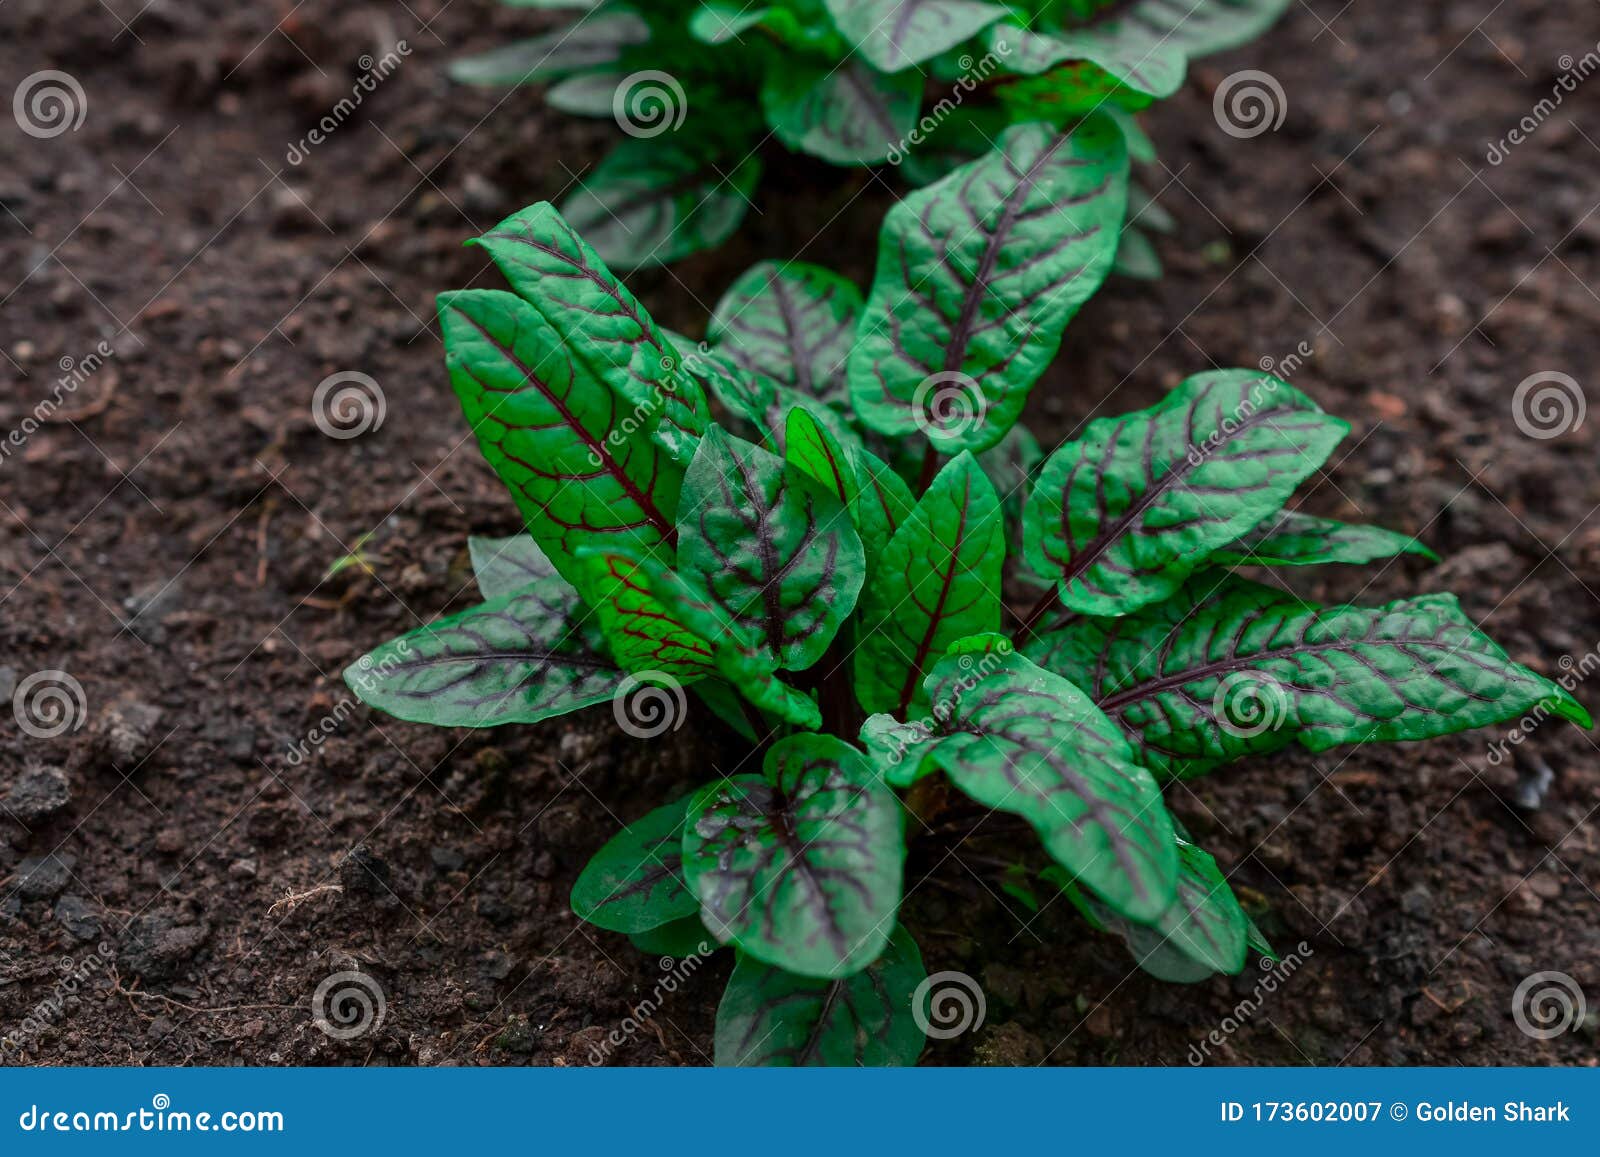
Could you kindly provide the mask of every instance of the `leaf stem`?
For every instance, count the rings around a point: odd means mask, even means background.
[[[1052,610],[1060,607],[1058,584],[1052,582],[1051,586],[1022,619],[1018,631],[1019,638],[1030,635],[1039,621]]]
[[[938,472],[940,455],[935,446],[930,442],[927,447],[921,466],[916,492],[919,497],[928,489]]]

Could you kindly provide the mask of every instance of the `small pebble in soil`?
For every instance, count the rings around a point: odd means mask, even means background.
[[[1518,779],[1512,793],[1512,801],[1515,806],[1525,811],[1535,811],[1541,807],[1545,796],[1554,782],[1555,774],[1549,764],[1536,754],[1519,749],[1515,759],[1518,775]]]
[[[18,865],[15,886],[18,894],[27,899],[46,899],[54,896],[63,890],[71,879],[71,871],[77,862],[74,856],[52,854],[41,857],[28,857]]]
[[[25,769],[16,779],[0,801],[0,807],[25,825],[31,825],[46,819],[65,809],[71,798],[70,784],[66,773],[62,768],[51,766],[37,766]]]
[[[118,771],[129,772],[150,753],[154,742],[156,728],[161,718],[161,709],[145,703],[135,701],[110,705],[97,719],[96,730],[100,750]]]
[[[136,918],[129,927],[125,940],[118,954],[119,966],[146,980],[164,980],[174,976],[180,965],[188,961],[209,937],[209,929],[203,924],[180,924],[177,917],[168,912],[152,912]]]
[[[372,852],[368,845],[362,844],[351,849],[339,864],[340,881],[347,897],[366,896],[378,898],[380,902],[393,900],[392,873],[388,864]]]
[[[67,893],[57,900],[53,912],[54,918],[73,938],[81,942],[95,941],[100,939],[102,927],[99,919],[88,902],[83,897]]]
[[[1046,1050],[1041,1040],[1013,1020],[990,1028],[974,1051],[974,1062],[981,1066],[1004,1067],[1036,1066],[1044,1060]]]

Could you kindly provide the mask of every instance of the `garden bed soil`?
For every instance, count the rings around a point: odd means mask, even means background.
[[[103,341],[112,352],[0,469],[0,691],[45,668],[66,671],[84,688],[86,726],[48,741],[0,723],[0,786],[17,818],[0,821],[0,1032],[34,1023],[67,958],[87,978],[26,1042],[22,1060],[50,1064],[577,1064],[654,989],[662,963],[574,919],[566,895],[587,857],[622,824],[742,758],[730,735],[704,718],[647,745],[623,737],[604,708],[542,725],[480,732],[436,731],[351,708],[338,672],[376,643],[474,600],[465,537],[517,529],[513,507],[471,443],[444,377],[431,296],[444,287],[496,284],[483,252],[459,244],[523,203],[558,197],[599,160],[615,129],[547,113],[534,89],[500,94],[452,87],[442,65],[559,19],[483,1],[175,3],[166,0],[9,0],[0,11],[4,93],[38,69],[61,69],[82,84],[88,113],[77,131],[38,140],[0,122],[0,426],[10,431]],[[1484,156],[1596,41],[1591,4],[1309,0],[1257,45],[1201,64],[1180,94],[1147,117],[1164,165],[1145,178],[1178,220],[1159,283],[1114,280],[1078,318],[1030,413],[1051,446],[1096,412],[1146,406],[1191,371],[1299,357],[1294,382],[1356,427],[1306,508],[1417,532],[1447,560],[1293,576],[1303,593],[1377,600],[1448,587],[1516,658],[1554,674],[1600,644],[1600,422],[1542,441],[1513,421],[1513,389],[1535,372],[1564,371],[1592,390],[1600,353],[1600,80],[1578,89],[1497,167]],[[1490,759],[1491,732],[1411,746],[1275,755],[1170,790],[1174,810],[1219,860],[1280,950],[1303,944],[1295,974],[1254,1006],[1258,975],[1164,986],[1058,902],[1035,917],[1000,887],[977,852],[929,840],[913,853],[905,915],[932,969],[969,972],[986,993],[985,1026],[928,1048],[931,1063],[1185,1064],[1215,1030],[1214,1062],[1255,1064],[1596,1063],[1595,1025],[1542,1042],[1520,1032],[1510,1012],[1518,981],[1544,969],[1570,973],[1600,1006],[1600,761],[1593,736],[1549,723],[1523,745],[1555,772],[1533,810],[1513,761]],[[831,264],[865,284],[895,178],[777,160],[750,222],[724,250],[629,278],[663,324],[694,334],[734,275],[756,259],[794,257]],[[701,968],[610,1059],[625,1064],[707,1064],[727,953]],[[1288,101],[1282,128],[1247,140],[1224,135],[1212,115],[1215,86],[1242,67],[1275,73]],[[311,419],[312,390],[337,370],[371,375],[387,403],[382,426],[351,440],[328,438]],[[313,1025],[312,993],[337,971],[368,973],[385,994],[382,1024],[347,1042]],[[294,165],[289,151],[398,37],[411,52],[354,114]]]

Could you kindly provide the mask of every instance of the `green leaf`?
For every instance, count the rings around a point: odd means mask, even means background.
[[[879,70],[890,74],[918,65],[961,43],[1008,14],[1006,8],[973,0],[826,0],[826,6],[840,32],[860,49],[861,54]]]
[[[584,547],[579,553],[583,574],[580,589],[619,665],[627,671],[696,679],[716,669],[713,647],[672,614],[654,592],[642,552]]]
[[[701,4],[690,18],[688,25],[691,35],[706,44],[717,45],[739,39],[740,34],[760,25],[775,13],[773,9],[745,3],[741,0],[708,0]],[[779,10],[781,15],[789,15]]]
[[[703,390],[693,376],[681,372],[679,353],[639,302],[565,219],[546,201],[514,213],[472,243],[487,251],[510,285],[567,342],[563,356],[577,361],[630,406],[626,412],[613,415],[612,427],[625,432],[642,428],[681,462],[687,463],[710,417]]]
[[[1313,752],[1346,743],[1425,739],[1504,722],[1534,711],[1551,712],[1588,728],[1591,717],[1564,688],[1512,661],[1462,613],[1453,595],[1426,595],[1373,608],[1311,605],[1283,592],[1237,578],[1198,577],[1173,599],[1119,619],[1086,618],[1032,641],[1025,650],[1033,660],[1083,685],[1107,716],[1120,725],[1148,766],[1170,775],[1193,776],[1236,758],[1279,750],[1297,742]]]
[[[855,454],[857,477],[857,495],[851,510],[853,520],[859,531],[869,569],[879,567],[885,550],[895,532],[910,516],[917,503],[907,483],[883,461],[865,449],[858,449]]]
[[[1214,565],[1311,565],[1327,563],[1359,564],[1410,553],[1438,562],[1438,556],[1414,537],[1373,526],[1353,524],[1292,512],[1281,512],[1212,555],[1210,561]]]
[[[1301,480],[1317,472],[1350,427],[1277,378],[1251,371],[1225,370],[1193,376],[1151,409],[1089,423],[1081,440],[1062,446],[1046,462],[1024,512],[1027,562],[1040,574],[1057,577],[1061,601],[1068,609],[1090,614],[1122,614],[1171,595],[1212,552],[1238,538],[1279,509]]]
[[[921,713],[929,706],[921,688],[927,670],[959,639],[999,629],[1002,606],[1001,575],[1005,551],[1000,504],[993,488],[970,453],[963,452],[941,470],[911,514],[890,539],[879,566],[871,572],[861,597],[861,632],[854,658],[854,684],[859,702],[868,712]]]
[[[764,646],[746,642],[710,595],[688,583],[653,559],[640,559],[637,573],[647,580],[650,593],[659,600],[667,615],[712,646],[717,672],[746,699],[765,712],[805,729],[820,727],[820,712],[813,699],[777,679],[778,659]]]
[[[998,442],[1016,419],[1031,387],[1053,358],[1067,322],[1102,283],[1112,266],[1126,200],[1127,158],[1121,133],[1112,122],[1098,116],[1063,134],[1036,123],[1009,128],[992,152],[901,201],[888,213],[881,233],[878,268],[847,369],[853,403],[866,425],[892,437],[923,431],[940,451],[981,450]]]
[[[749,954],[740,956],[717,1011],[715,1035],[715,1063],[720,1066],[784,1066],[878,1067],[915,1065],[925,1039],[913,1013],[913,998],[926,975],[918,948],[904,928],[897,928],[882,955],[864,970],[844,979],[824,980],[799,976],[768,966]]]
[[[551,577],[389,641],[344,671],[345,681],[362,701],[404,720],[443,726],[479,727],[536,722],[612,698],[625,675],[606,651],[602,636],[571,587],[559,577]]]
[[[706,929],[697,912],[693,915],[644,931],[630,934],[629,939],[634,948],[643,953],[680,959],[696,956],[708,956],[719,947]]]
[[[800,263],[760,262],[741,275],[717,304],[708,328],[708,337],[723,352],[751,371],[768,376],[781,385],[840,408],[849,406],[845,370],[862,305],[861,293],[852,282],[822,267]]]
[[[1179,862],[1176,901],[1155,920],[1145,924],[1129,921],[1069,883],[1065,889],[1070,899],[1099,927],[1122,937],[1143,970],[1166,982],[1193,983],[1217,973],[1234,976],[1244,968],[1248,953],[1248,918],[1211,855],[1181,838],[1177,843]]]
[[[551,79],[617,62],[627,48],[645,43],[649,38],[649,28],[639,14],[623,9],[583,18],[574,25],[536,37],[507,44],[478,55],[453,61],[448,68],[450,77],[459,83],[482,86],[509,86]]]
[[[531,536],[521,534],[500,538],[468,536],[469,557],[480,593],[486,601],[510,594],[526,586],[549,579],[556,574],[555,568]]]
[[[590,860],[573,887],[571,898],[572,910],[583,919],[607,930],[631,934],[650,930],[696,914],[699,901],[687,890],[682,877],[682,841],[686,800],[682,799],[651,811],[609,840]]]
[[[1125,737],[1082,690],[1012,651],[1004,638],[983,636],[964,641],[934,667],[924,688],[934,707],[930,722],[933,739],[909,743],[910,762],[899,764],[900,776],[913,775],[929,762],[943,771],[958,789],[985,806],[1019,815],[1030,823],[1053,858],[1119,913],[1140,921],[1158,918],[1174,901],[1177,860],[1174,831],[1153,775],[1137,763]],[[869,721],[874,752],[882,752],[882,733],[891,723]]]
[[[607,262],[616,268],[629,269],[675,261],[700,250],[714,248],[729,238],[747,213],[762,165],[753,151],[736,165],[719,167],[689,147],[657,139],[634,137],[617,145],[565,201],[561,212]]]
[[[855,465],[852,458],[829,428],[811,410],[798,406],[788,412],[784,456],[787,467],[806,476],[837,498],[846,509],[853,507],[859,493],[859,482]]]
[[[784,668],[802,670],[819,660],[856,602],[865,572],[861,543],[839,499],[768,452],[712,429],[706,434],[684,480],[679,570],[688,581],[705,588],[738,635],[748,644],[765,646]]]
[[[1163,274],[1163,265],[1156,247],[1148,235],[1136,228],[1129,226],[1123,232],[1113,271],[1119,275],[1136,280],[1153,281],[1160,280]]]
[[[765,76],[760,99],[768,123],[785,146],[839,165],[875,164],[902,150],[916,121],[922,94],[922,75],[913,69],[892,75],[877,71],[856,57],[839,64],[813,65],[795,61],[771,68]]]
[[[550,86],[545,95],[546,103],[552,108],[570,115],[600,118],[612,118],[615,114],[616,91],[629,74],[616,71],[596,71],[570,76]]]
[[[1132,4],[1110,5],[1053,35],[1061,47],[1077,58],[1092,62],[1130,86],[1159,99],[1172,95],[1181,85],[1189,59],[1238,46],[1264,32],[1290,4],[1291,0],[1165,0],[1136,0]]]
[[[858,972],[880,956],[889,939],[901,893],[904,852],[900,805],[863,756],[843,740],[823,735],[793,735],[769,747],[761,775],[744,775],[706,786],[691,799],[684,839],[684,866],[689,885],[702,902],[702,919],[717,938],[768,964],[804,976],[835,978]]]
[[[785,451],[789,417],[797,409],[805,410],[820,422],[837,441],[854,451],[860,449],[860,437],[846,422],[843,414],[794,388],[782,385],[764,373],[749,369],[721,350],[702,350],[688,365],[693,373],[736,418],[742,419],[767,446],[780,453]]]
[[[439,295],[439,314],[451,380],[484,455],[510,489],[534,538],[559,572],[573,582],[580,581],[576,553],[579,546],[630,542],[646,547],[672,543],[682,470],[652,438],[648,423],[633,429],[615,423],[627,404],[571,348],[564,335],[522,298],[496,290],[462,290]]]

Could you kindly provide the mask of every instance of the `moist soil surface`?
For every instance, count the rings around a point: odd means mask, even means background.
[[[460,244],[519,206],[569,190],[618,137],[613,125],[550,115],[537,92],[464,90],[442,75],[448,59],[548,27],[560,17],[476,0],[235,4],[126,0],[9,0],[0,11],[0,96],[43,68],[71,74],[87,101],[78,129],[41,139],[0,122],[0,427],[18,431],[63,377],[83,380],[0,461],[0,689],[7,701],[37,671],[65,672],[83,691],[62,735],[40,739],[0,716],[0,1029],[21,1043],[8,1060],[50,1064],[583,1064],[663,978],[663,962],[575,921],[566,897],[586,858],[623,823],[745,758],[732,734],[704,717],[647,744],[623,736],[604,708],[538,726],[460,733],[409,725],[352,705],[338,673],[374,644],[476,600],[465,539],[517,530],[514,509],[471,442],[446,383],[431,298],[440,288],[496,284],[483,253]],[[1199,65],[1180,94],[1145,117],[1162,157],[1142,178],[1177,220],[1157,283],[1114,279],[1077,319],[1030,408],[1032,427],[1053,446],[1095,414],[1151,404],[1189,372],[1270,363],[1355,428],[1304,508],[1416,532],[1446,560],[1290,575],[1302,594],[1376,601],[1445,588],[1519,660],[1552,674],[1589,672],[1600,640],[1600,422],[1534,438],[1513,409],[1516,386],[1534,373],[1566,373],[1591,390],[1600,352],[1600,80],[1561,91],[1562,68],[1595,49],[1594,7],[1550,0],[1307,1],[1258,44]],[[1034,914],[998,884],[1016,830],[954,812],[913,850],[904,915],[930,967],[974,976],[987,1001],[983,1027],[929,1045],[927,1062],[955,1064],[1489,1064],[1596,1063],[1596,1019],[1543,1041],[1518,1029],[1512,994],[1530,973],[1566,972],[1600,1005],[1600,760],[1592,737],[1549,721],[1506,756],[1503,729],[1417,745],[1276,754],[1168,790],[1174,811],[1219,861],[1294,971],[1264,992],[1265,972],[1180,987],[1153,981],[1059,901]],[[822,261],[865,283],[896,174],[844,173],[774,156],[755,214],[724,250],[628,279],[664,324],[694,335],[736,273],[762,257]],[[708,1064],[716,1003],[732,962],[718,953],[608,1054],[623,1064]],[[1274,73],[1288,109],[1277,131],[1235,138],[1212,115],[1217,85],[1245,67]],[[343,370],[370,375],[386,402],[382,424],[355,438],[328,437],[312,418],[317,383]],[[383,995],[383,1019],[353,1040],[323,1032],[312,1018],[317,986],[339,972],[364,973]],[[410,54],[320,145],[300,142],[398,38]],[[1534,131],[1492,165],[1486,151],[1528,116]]]

